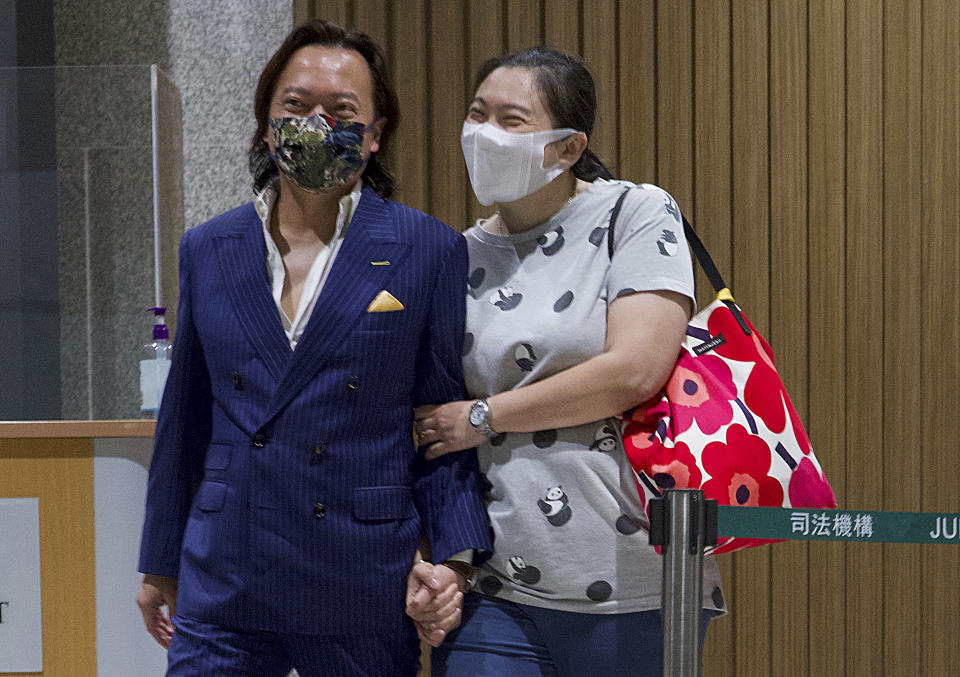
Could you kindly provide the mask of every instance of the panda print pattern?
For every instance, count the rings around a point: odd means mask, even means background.
[[[523,294],[514,291],[511,287],[507,286],[499,289],[491,296],[489,300],[492,305],[496,306],[503,311],[508,311],[517,307],[523,299]]]
[[[548,488],[543,498],[537,500],[537,504],[539,508],[543,513],[550,524],[557,527],[566,524],[570,519],[572,515],[572,510],[568,504],[569,499],[559,484]]]
[[[611,452],[615,451],[620,440],[611,424],[604,424],[597,429],[594,436],[594,442],[590,445],[589,449],[605,452]]]
[[[693,298],[693,277],[676,202],[658,187],[599,180],[543,224],[521,233],[490,232],[477,225],[465,232],[471,268],[466,287],[467,322],[463,370],[469,398],[487,397],[535,383],[605,352],[607,311],[618,295],[665,289]],[[486,496],[496,552],[481,567],[479,591],[508,601],[583,613],[614,613],[659,609],[662,560],[648,544],[643,511],[616,423],[602,418],[578,425],[496,435],[478,446],[478,461],[492,488]],[[605,246],[613,204],[629,186],[615,230],[615,252],[612,261]],[[719,573],[713,561],[704,563],[705,605],[722,598],[710,594],[719,583]]]
[[[657,242],[657,246],[661,255],[672,257],[677,255],[679,251],[679,242],[673,230],[663,229]]]
[[[558,253],[563,247],[565,242],[563,234],[563,227],[559,226],[555,231],[552,231],[538,237],[537,242],[545,256],[552,256]]]
[[[522,556],[518,555],[514,555],[509,558],[509,565],[513,572],[511,577],[514,579],[528,585],[534,585],[540,581],[541,573],[537,567],[532,566],[528,566]]]
[[[536,362],[536,356],[531,345],[531,344],[523,342],[514,350],[514,355],[517,366],[523,371],[531,372]]]

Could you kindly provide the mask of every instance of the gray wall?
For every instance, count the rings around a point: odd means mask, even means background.
[[[58,66],[57,71],[0,74],[0,234],[3,246],[0,257],[0,419],[87,418],[130,418],[139,415],[137,351],[150,336],[151,318],[144,310],[154,304],[152,174],[148,68],[132,68],[156,63],[161,70],[161,176],[162,304],[176,306],[176,242],[183,231],[251,198],[246,152],[254,128],[252,99],[259,71],[293,25],[293,1],[130,0],[0,0],[0,66]],[[106,71],[99,66],[124,66]]]
[[[246,166],[246,150],[254,128],[252,99],[258,73],[292,26],[292,0],[226,2],[175,0],[53,0],[56,66],[157,64],[180,92],[181,135],[160,171],[183,176],[170,190],[183,192],[164,198],[163,209],[180,199],[183,208],[169,219],[177,233],[163,233],[165,282],[161,304],[175,306],[175,243],[184,226],[189,228],[250,199],[250,181]],[[93,118],[99,122],[84,131],[76,143],[61,143],[59,151],[61,278],[62,335],[60,363],[63,418],[129,418],[138,416],[139,399],[137,350],[149,338],[152,320],[144,310],[153,303],[152,206],[148,198],[153,172],[143,136],[143,97],[131,91],[128,104],[119,96]],[[58,88],[58,93],[113,85],[120,92],[138,87],[140,80],[120,78],[105,84],[94,70],[76,69]],[[82,246],[90,247],[89,291],[80,278],[88,273],[75,259]],[[58,127],[69,128],[74,108],[58,107]],[[92,327],[89,344],[80,339],[84,327]]]
[[[245,154],[253,131],[253,96],[259,72],[293,26],[293,0],[143,0],[133,3],[126,0],[53,0],[56,32],[56,64],[63,65],[132,64],[158,64],[180,90],[182,101],[184,153],[184,199],[185,221],[189,228],[250,199],[250,183]]]
[[[185,223],[190,227],[251,199],[251,181],[247,166],[247,150],[254,131],[253,97],[259,73],[293,26],[293,0],[260,1],[252,0],[233,0],[229,2],[170,0],[169,20],[170,75],[180,89],[183,103],[184,170],[184,195]]]

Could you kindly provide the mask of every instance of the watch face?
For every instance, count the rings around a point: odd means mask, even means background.
[[[472,426],[479,426],[485,421],[485,413],[480,403],[474,403],[470,410],[469,419]]]

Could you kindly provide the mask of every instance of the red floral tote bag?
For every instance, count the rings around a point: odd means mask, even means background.
[[[667,488],[698,488],[721,505],[779,507],[834,508],[837,502],[777,371],[773,351],[736,304],[709,255],[687,220],[683,217],[684,232],[697,260],[717,293],[716,299],[690,320],[673,373],[658,396],[622,415],[622,437],[644,506]],[[772,542],[764,539],[722,538],[709,554],[718,554]],[[627,191],[623,193],[614,208],[608,234],[608,251],[612,259],[614,224]]]

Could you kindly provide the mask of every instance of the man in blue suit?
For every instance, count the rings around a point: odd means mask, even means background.
[[[462,237],[431,217],[388,200],[394,182],[374,155],[385,146],[397,118],[396,98],[386,79],[382,50],[366,35],[316,20],[294,30],[264,69],[256,94],[257,129],[250,155],[257,199],[185,233],[180,245],[180,303],[173,359],[160,413],[149,481],[139,569],[146,575],[138,600],[149,632],[169,650],[168,675],[284,675],[294,666],[302,676],[413,676],[418,668],[417,631],[404,613],[405,585],[421,537],[430,544],[432,564],[418,564],[409,586],[449,590],[449,604],[459,604],[464,559],[485,555],[491,544],[474,454],[451,454],[430,462],[417,452],[412,435],[412,407],[463,398],[461,356],[467,259]]]

